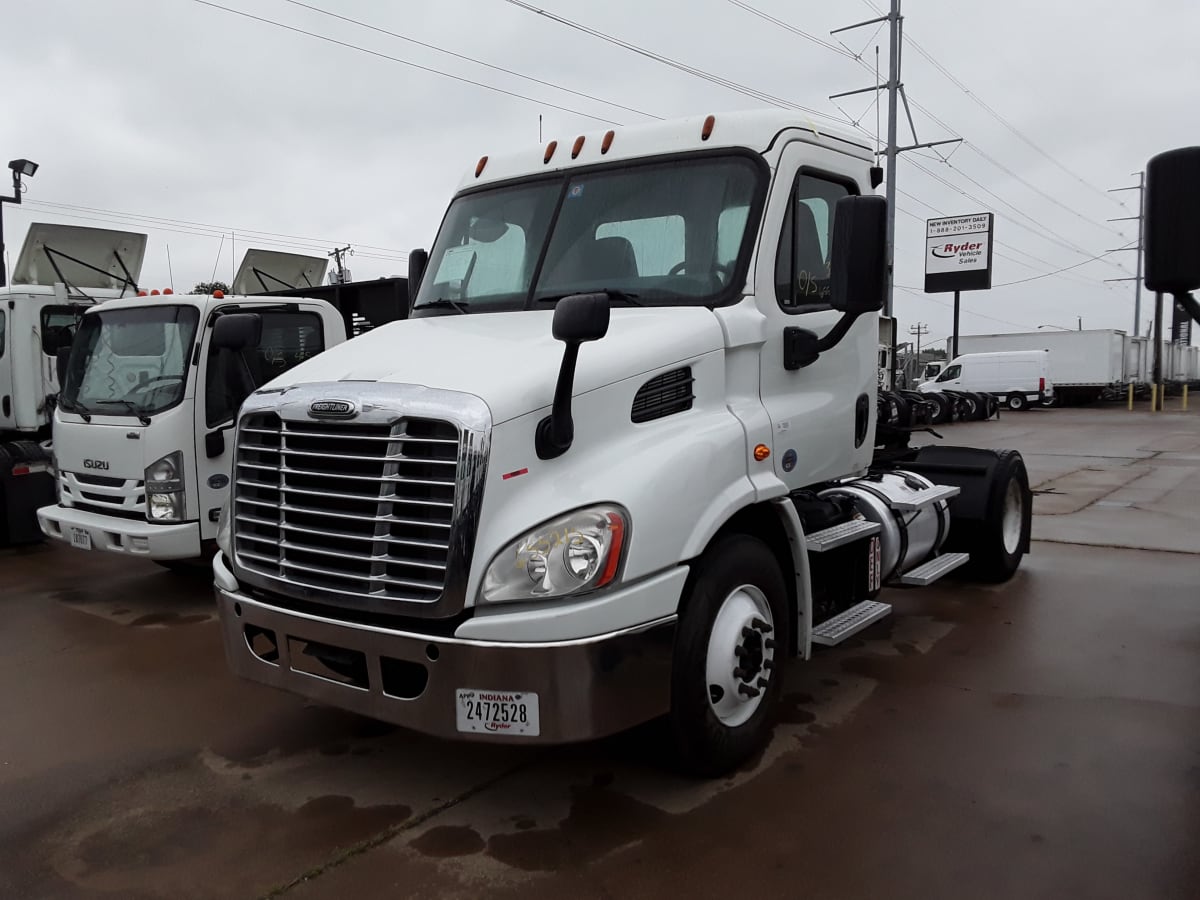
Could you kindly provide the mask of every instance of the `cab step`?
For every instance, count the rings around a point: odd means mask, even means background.
[[[890,505],[896,512],[916,512],[939,502],[948,500],[958,495],[961,489],[957,486],[943,485],[936,485],[918,491],[907,497],[890,501]]]
[[[902,575],[898,583],[902,585],[913,586],[927,586],[935,582],[945,575],[965,564],[969,559],[969,554],[962,552],[944,554],[934,558]]]
[[[862,538],[878,533],[881,529],[881,525],[877,522],[861,519],[853,519],[846,522],[818,531],[806,536],[807,548],[809,552],[823,552],[834,549]]]
[[[820,623],[814,627],[811,636],[812,643],[829,646],[837,644],[890,614],[893,607],[887,604],[869,600],[865,600],[837,615]]]

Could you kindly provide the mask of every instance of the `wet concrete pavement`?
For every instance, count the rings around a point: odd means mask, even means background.
[[[996,588],[946,582],[922,591],[888,592],[897,614],[851,641],[792,668],[776,738],[761,759],[732,778],[701,784],[663,771],[653,726],[595,744],[564,748],[501,748],[433,741],[247,684],[226,674],[207,584],[141,564],[54,546],[0,552],[0,825],[0,897],[433,897],[622,897],[770,895],[824,897],[1200,897],[1200,416],[1099,409],[1037,411],[945,430],[946,442],[1022,449],[1037,488],[1034,553],[1011,583]]]

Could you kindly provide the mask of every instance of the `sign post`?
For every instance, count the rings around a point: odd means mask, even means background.
[[[925,283],[925,293],[954,292],[954,316],[951,360],[958,355],[960,291],[991,289],[992,279],[992,235],[994,224],[993,213],[983,213],[927,220]]]

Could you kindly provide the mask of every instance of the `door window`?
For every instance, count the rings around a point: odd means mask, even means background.
[[[262,316],[262,336],[258,347],[238,352],[225,349],[216,349],[210,344],[205,382],[205,407],[206,423],[209,428],[232,420],[244,400],[257,388],[324,349],[322,324],[318,314],[306,312],[263,311]]]
[[[943,372],[937,380],[939,382],[946,382],[956,379],[960,376],[962,368],[961,365],[952,365]]]
[[[69,346],[78,328],[81,316],[81,309],[68,306],[47,306],[41,310],[41,338],[43,353],[48,356],[55,357],[60,346]]]
[[[856,192],[852,184],[802,171],[796,178],[782,227],[776,263],[775,279],[777,299],[784,312],[799,313],[810,311],[827,303],[829,296],[829,253],[836,204],[839,199]]]

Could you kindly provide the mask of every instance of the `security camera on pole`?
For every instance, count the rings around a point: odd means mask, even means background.
[[[927,220],[927,239],[924,289],[926,293],[954,292],[953,330],[950,359],[958,356],[960,304],[960,292],[966,290],[988,290],[992,284],[992,235],[995,219],[991,212]]]
[[[4,202],[20,204],[25,188],[21,181],[22,177],[32,177],[39,167],[37,163],[27,159],[17,159],[9,162],[8,167],[12,170],[13,192],[13,197],[0,195],[0,288],[7,285],[4,251],[2,211]]]

